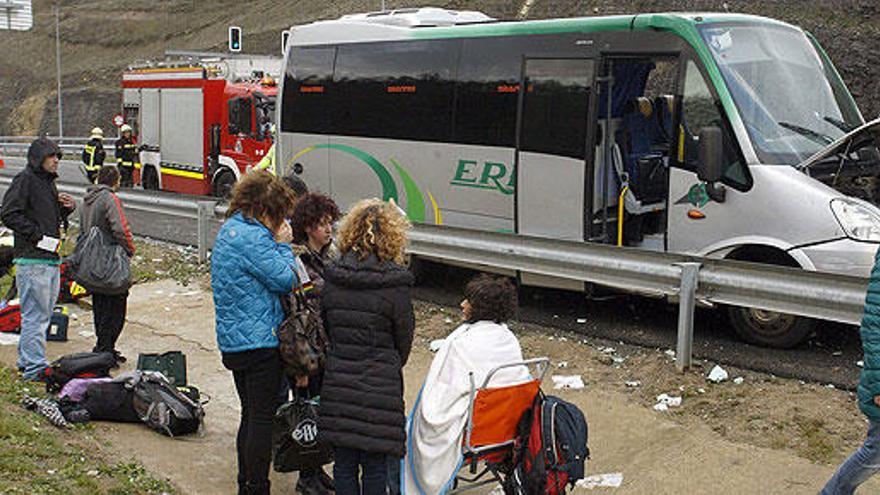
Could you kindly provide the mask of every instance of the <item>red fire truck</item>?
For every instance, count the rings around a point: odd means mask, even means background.
[[[187,60],[131,68],[123,73],[123,119],[131,126],[140,150],[135,180],[148,190],[161,190],[187,194],[227,197],[238,179],[263,158],[272,145],[271,124],[273,120],[277,88],[274,80],[265,70],[250,70],[245,78],[238,75],[221,60],[211,62]]]

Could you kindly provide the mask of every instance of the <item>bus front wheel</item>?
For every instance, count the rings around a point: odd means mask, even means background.
[[[782,348],[791,348],[802,342],[813,332],[817,324],[816,320],[808,318],[758,309],[731,306],[727,308],[728,317],[736,333],[744,340],[750,343],[767,347]]]

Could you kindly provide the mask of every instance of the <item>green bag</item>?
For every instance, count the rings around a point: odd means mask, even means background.
[[[187,385],[187,377],[186,356],[180,351],[171,351],[160,354],[152,353],[142,353],[138,355],[137,370],[146,371],[154,371],[161,372],[168,380],[170,384],[176,387],[183,387]]]

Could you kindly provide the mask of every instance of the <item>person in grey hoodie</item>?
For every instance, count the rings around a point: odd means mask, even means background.
[[[118,244],[122,246],[129,257],[134,255],[135,249],[132,236],[121,202],[115,193],[120,187],[120,173],[114,165],[102,166],[97,175],[97,185],[88,187],[81,211],[81,236],[88,232],[95,225],[110,235]],[[102,294],[93,292],[92,297],[95,332],[97,339],[93,352],[110,352],[114,354],[118,362],[125,362],[125,358],[116,350],[115,345],[124,326],[127,306],[128,291],[123,294]]]

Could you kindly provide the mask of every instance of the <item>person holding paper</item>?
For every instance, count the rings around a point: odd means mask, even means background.
[[[25,380],[41,380],[48,364],[45,355],[46,332],[59,291],[60,279],[60,269],[61,225],[75,208],[75,200],[68,194],[58,192],[55,183],[58,165],[62,155],[61,150],[56,143],[47,138],[38,138],[29,146],[27,167],[15,177],[3,198],[0,220],[14,232],[14,262],[16,266],[16,283],[19,293],[22,320],[17,364]]]

